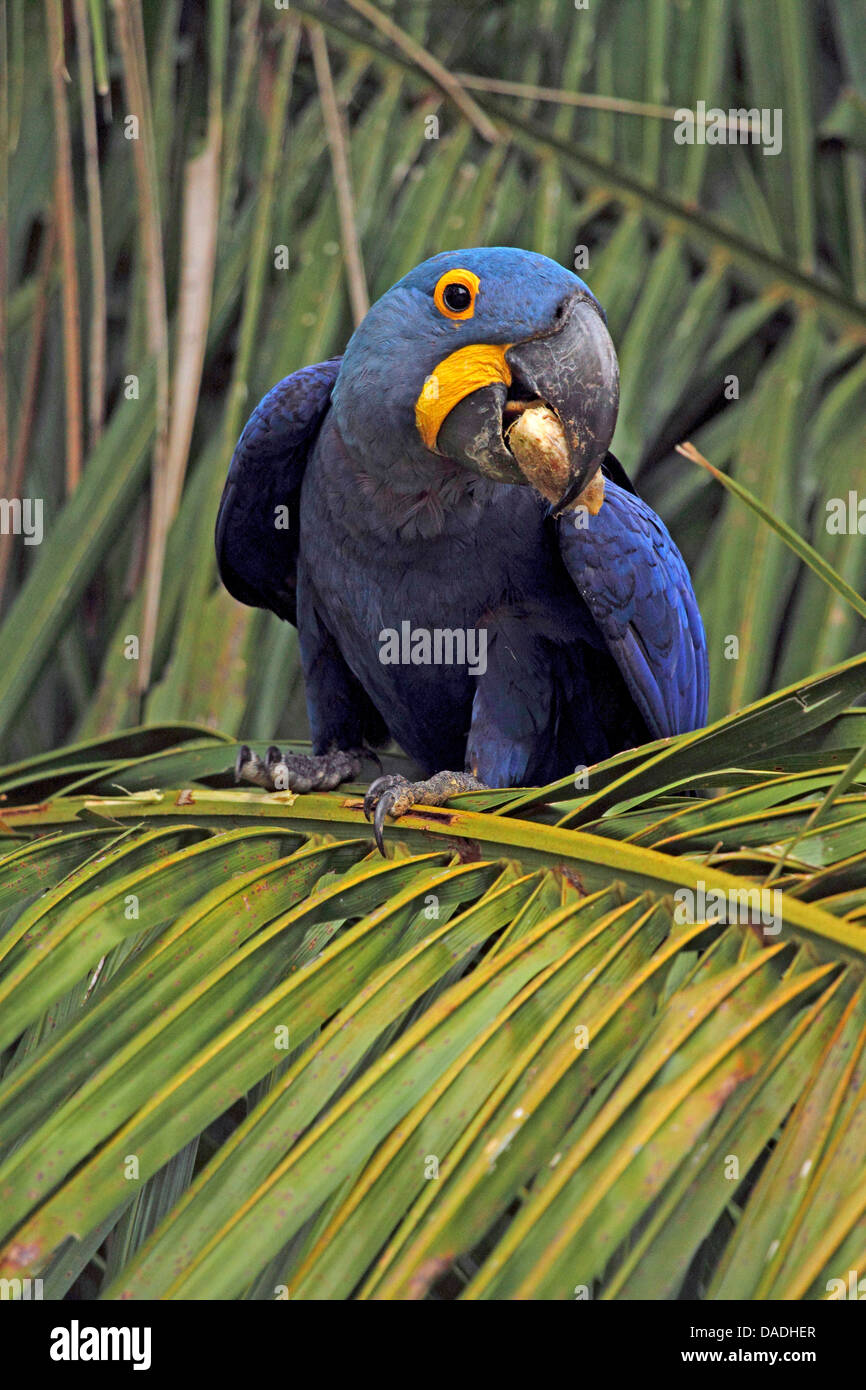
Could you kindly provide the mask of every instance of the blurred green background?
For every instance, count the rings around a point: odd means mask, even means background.
[[[249,738],[307,736],[295,632],[269,614],[242,608],[217,586],[212,528],[232,445],[255,402],[283,374],[340,351],[364,306],[427,254],[466,245],[512,243],[576,264],[605,306],[622,364],[622,408],[613,448],[671,529],[692,567],[709,636],[714,716],[841,659],[863,646],[862,622],[761,521],[673,447],[687,437],[815,545],[856,589],[866,577],[863,535],[827,533],[827,501],[866,493],[866,6],[855,0],[586,0],[511,0],[510,4],[345,0],[291,7],[217,0],[1,0],[0,285],[0,497],[44,500],[44,541],[0,537],[0,735],[6,760],[147,721],[194,720]],[[757,144],[676,144],[674,110],[697,105],[782,110],[782,152],[767,156]]]

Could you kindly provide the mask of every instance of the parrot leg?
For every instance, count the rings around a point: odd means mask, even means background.
[[[485,784],[470,774],[451,771],[442,771],[426,780],[412,782],[400,775],[388,775],[377,778],[370,786],[364,798],[364,813],[368,821],[373,818],[374,837],[380,851],[384,856],[383,827],[385,815],[397,818],[416,805],[440,806],[459,793],[486,789]]]
[[[362,758],[369,755],[366,750],[337,750],[321,755],[308,755],[285,753],[275,746],[269,747],[264,761],[244,744],[239,751],[235,767],[235,780],[253,783],[269,791],[287,790],[299,793],[334,790],[341,782],[358,779]]]

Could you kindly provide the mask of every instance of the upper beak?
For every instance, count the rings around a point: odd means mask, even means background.
[[[542,402],[557,414],[565,436],[569,466],[567,484],[554,510],[556,515],[575,501],[600,467],[613,437],[619,404],[619,370],[614,346],[595,301],[579,289],[561,306],[555,329],[509,347],[504,356],[512,377],[510,387],[499,381],[472,392],[457,403],[442,423],[436,445],[438,453],[471,459],[481,472],[502,482],[527,482],[506,444],[507,413],[520,411],[521,403]]]

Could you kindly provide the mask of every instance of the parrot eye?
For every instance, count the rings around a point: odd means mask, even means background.
[[[480,285],[479,279],[473,272],[460,268],[447,271],[440,279],[434,291],[434,302],[441,313],[448,318],[460,320],[471,318],[474,313],[476,296]]]
[[[446,307],[455,312],[463,312],[471,303],[472,297],[468,288],[461,284],[454,283],[448,285],[443,292],[443,301]]]

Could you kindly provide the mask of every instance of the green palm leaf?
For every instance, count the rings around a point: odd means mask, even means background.
[[[177,791],[147,789],[155,756],[110,741],[68,750],[59,764],[36,758],[8,776],[7,852],[0,862],[0,987],[5,1048],[0,1096],[1,1272],[9,1277],[88,1267],[103,1244],[99,1289],[106,1298],[414,1298],[435,1289],[468,1297],[826,1297],[864,1241],[861,1056],[866,1043],[865,944],[859,914],[866,901],[866,795],[859,758],[813,833],[814,810],[841,781],[837,757],[863,719],[845,705],[866,683],[862,659],[817,677],[796,701],[785,691],[707,730],[703,751],[691,734],[629,756],[627,772],[589,769],[591,817],[579,831],[560,785],[493,806],[419,809],[390,829],[391,859],[377,856],[355,793],[301,796],[218,789],[234,748],[178,726],[147,731],[179,779]],[[82,766],[97,789],[110,776],[116,791],[80,793]],[[55,781],[51,802],[27,801],[48,775]],[[793,771],[770,770],[794,747],[802,764]],[[760,889],[787,844],[781,878]],[[724,895],[724,913],[701,910],[713,893]],[[792,1173],[804,1175],[793,1203]]]

